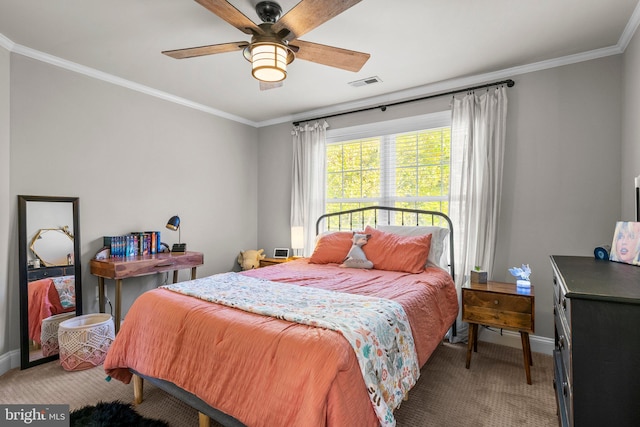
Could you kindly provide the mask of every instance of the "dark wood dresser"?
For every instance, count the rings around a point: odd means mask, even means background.
[[[554,384],[561,426],[640,426],[640,267],[603,260],[597,260],[592,257],[552,256],[555,325]]]

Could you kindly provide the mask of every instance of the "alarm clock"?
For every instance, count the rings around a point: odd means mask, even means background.
[[[288,258],[289,256],[289,248],[275,248],[273,257],[276,258]]]

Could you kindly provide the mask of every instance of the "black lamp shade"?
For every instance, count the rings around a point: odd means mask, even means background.
[[[167,223],[166,228],[173,230],[178,230],[178,229],[180,225],[180,220],[179,216],[175,215],[176,216],[172,216]]]

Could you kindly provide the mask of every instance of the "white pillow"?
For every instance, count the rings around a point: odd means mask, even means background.
[[[444,269],[448,269],[448,257],[443,257],[446,244],[446,240],[450,230],[448,228],[433,226],[406,226],[384,225],[379,225],[375,228],[381,231],[395,234],[403,236],[416,236],[428,234],[432,234],[431,245],[426,263],[426,266],[437,266]]]

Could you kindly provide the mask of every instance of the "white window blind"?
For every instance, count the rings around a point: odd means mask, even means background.
[[[334,212],[366,206],[381,205],[448,212],[450,160],[450,111],[440,113],[337,130],[327,132],[326,159],[326,195],[325,212]]]

